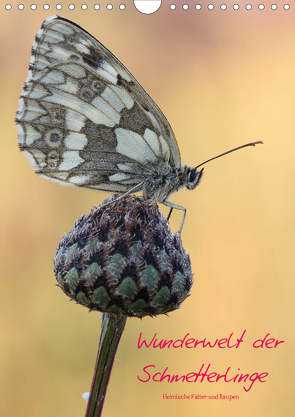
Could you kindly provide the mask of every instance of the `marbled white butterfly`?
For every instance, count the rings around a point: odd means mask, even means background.
[[[168,201],[169,196],[184,187],[193,190],[200,181],[204,169],[197,171],[197,167],[189,167],[181,164],[179,149],[174,135],[169,123],[159,108],[132,75],[114,55],[90,34],[73,22],[59,16],[51,16],[43,22],[33,44],[28,76],[20,98],[20,106],[16,118],[19,134],[20,149],[26,154],[38,174],[57,182],[89,188],[121,193],[137,192],[143,190],[145,199],[163,203],[172,209],[177,208],[183,210],[185,216],[185,209]],[[180,232],[184,221],[183,217]]]

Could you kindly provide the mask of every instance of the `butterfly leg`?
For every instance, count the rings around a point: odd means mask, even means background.
[[[169,221],[169,219],[172,213],[173,209],[173,207],[171,207],[169,213],[167,217],[167,221]]]
[[[144,182],[143,185],[143,195],[142,196],[144,201],[146,201],[148,197],[147,196],[146,184]]]
[[[181,232],[184,224],[186,213],[186,209],[183,207],[175,204],[169,201],[163,201],[162,204],[168,207],[170,207],[170,212],[169,212],[167,220],[168,220],[171,214],[173,209],[183,210],[183,216],[181,224],[179,229],[178,234],[181,235]]]
[[[103,205],[99,208],[105,207],[116,202],[126,196],[129,195],[135,190],[139,187],[143,186],[141,185],[145,186],[145,184],[146,183],[142,182],[133,187],[125,193],[116,198],[115,200]],[[141,190],[138,190],[135,192],[139,191]]]

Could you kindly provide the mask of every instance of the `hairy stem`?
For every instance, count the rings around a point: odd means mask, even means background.
[[[98,351],[89,399],[86,411],[85,417],[100,417],[101,415],[108,384],[113,364],[120,339],[124,329],[127,318],[126,316],[115,316],[104,312],[103,316],[101,330],[101,334]]]

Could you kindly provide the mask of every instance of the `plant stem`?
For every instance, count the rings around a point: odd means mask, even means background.
[[[126,316],[115,316],[104,312],[102,321],[100,342],[96,361],[90,394],[86,411],[85,417],[100,417],[102,412],[103,405],[112,368],[118,346],[127,318]]]

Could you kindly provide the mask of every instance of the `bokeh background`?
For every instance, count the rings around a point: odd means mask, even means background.
[[[173,201],[187,208],[187,217],[182,236],[184,246],[191,256],[194,274],[192,294],[176,312],[153,319],[129,319],[119,347],[105,403],[104,416],[179,416],[245,416],[261,417],[294,416],[295,365],[294,361],[295,275],[294,248],[295,222],[295,163],[295,7],[285,11],[280,0],[277,10],[271,10],[269,0],[261,12],[255,0],[252,11],[245,10],[245,1],[238,2],[241,8],[235,12],[229,2],[223,12],[218,1],[211,12],[201,0],[202,9],[196,12],[193,2],[187,2],[189,9],[185,12],[178,1],[176,11],[169,10],[170,2],[164,0],[159,12],[148,16],[137,12],[129,0],[124,11],[119,10],[117,0],[112,11],[106,9],[107,2],[101,0],[99,12],[93,10],[93,2],[89,1],[87,11],[81,11],[81,1],[72,12],[65,2],[59,14],[75,21],[105,44],[129,69],[157,103],[172,125],[180,147],[183,162],[194,165],[240,144],[263,139],[264,144],[232,154],[206,165],[202,182],[193,193],[186,190],[172,196]],[[58,185],[37,177],[26,159],[18,150],[14,122],[19,96],[26,78],[32,41],[43,20],[56,12],[54,3],[49,1],[50,11],[43,11],[41,1],[35,11],[30,10],[30,2],[24,2],[25,8],[20,12],[15,1],[11,11],[5,10],[2,2],[0,16],[0,119],[1,138],[0,187],[0,268],[1,320],[0,339],[0,416],[17,417],[83,416],[87,405],[80,395],[90,388],[100,332],[100,316],[70,302],[55,284],[52,261],[58,242],[80,216],[102,201],[107,194]],[[153,363],[159,373],[166,369],[180,375],[198,371],[202,363],[211,365],[211,370],[223,374],[230,365],[233,373],[269,372],[265,383],[256,382],[248,394],[240,383],[141,383],[136,376],[144,377],[142,367]],[[233,341],[245,330],[246,334],[240,349],[137,349],[139,333],[149,340],[156,332],[159,339],[180,339],[188,333],[194,338],[213,341],[233,334]],[[239,395],[239,400],[162,400],[163,394]],[[274,349],[253,349],[252,342],[267,335],[285,342]],[[181,213],[173,212],[171,228],[177,230],[181,220]]]

